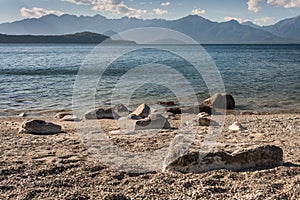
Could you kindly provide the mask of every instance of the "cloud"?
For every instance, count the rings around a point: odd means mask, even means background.
[[[274,17],[262,17],[264,18],[260,18],[254,19],[254,23],[260,25],[269,25],[274,23],[275,21]]]
[[[98,11],[102,13],[108,13],[116,15],[123,15],[133,17],[139,17],[148,12],[145,10],[132,8],[127,6],[122,0],[62,0],[60,1],[65,1],[79,5],[93,5],[92,10]]]
[[[255,13],[260,11],[261,8],[258,6],[259,1],[262,1],[260,0],[248,0],[247,5],[248,3],[248,10],[252,12],[256,12]]]
[[[89,5],[93,4],[94,1],[92,0],[60,0],[63,1],[73,3],[79,5]]]
[[[286,8],[300,8],[300,0],[291,0],[286,4],[283,6]]]
[[[164,6],[170,6],[172,4],[169,2],[162,2],[161,5]]]
[[[265,2],[269,5],[274,6],[279,6],[287,8],[300,8],[300,0],[248,0],[247,5],[248,3],[248,10],[252,12],[259,12],[261,8],[259,6],[259,2]]]
[[[25,8],[21,8],[20,11],[22,16],[28,18],[37,18],[47,15],[52,14],[59,15],[57,16],[64,14],[63,12],[54,10],[47,10],[43,8],[33,7],[35,8],[29,9]]]
[[[155,9],[153,9],[153,13],[157,15],[161,15],[168,14],[168,11],[166,10],[161,9],[157,8]]]
[[[224,20],[226,21],[235,20],[239,22],[240,23],[244,23],[242,22],[248,21],[241,18],[239,18],[228,16],[223,18],[225,19]]]
[[[207,12],[205,10],[201,9],[193,9],[192,12],[192,14],[197,15],[205,14]]]

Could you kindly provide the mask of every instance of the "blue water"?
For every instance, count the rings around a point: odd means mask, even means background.
[[[73,85],[79,69],[90,52],[94,49],[95,45],[62,45],[40,44],[0,44],[0,115],[16,114],[26,110],[35,113],[43,111],[54,111],[72,108]],[[227,92],[233,93],[238,109],[275,111],[286,110],[300,110],[300,46],[294,45],[205,45],[204,48],[212,58],[221,74]],[[138,50],[122,56],[107,68],[97,86],[96,104],[102,104],[111,102],[112,94],[116,84],[126,72],[136,66],[149,63],[159,63],[174,67],[178,71],[190,82],[200,102],[209,96],[208,89],[204,81],[188,62],[167,52],[157,50],[161,46],[140,46]],[[146,84],[134,91],[128,91],[131,95],[131,102],[136,103],[144,102],[149,103],[166,100],[176,100],[176,96],[169,88],[152,83]],[[99,52],[93,63],[96,67],[101,66],[102,62],[124,50],[134,48],[130,46],[104,46]],[[181,53],[191,60],[198,61],[194,54],[197,49],[193,46],[170,46],[169,48]],[[137,84],[142,77],[138,74],[134,78]],[[82,95],[83,100],[85,94],[83,90]],[[170,80],[166,79],[166,86]],[[118,94],[113,97],[118,99]],[[182,89],[179,84],[178,90]]]

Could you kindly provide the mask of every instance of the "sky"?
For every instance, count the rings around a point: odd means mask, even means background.
[[[283,19],[294,17],[300,15],[300,0],[147,0],[62,0],[0,0],[0,23],[16,21],[27,18],[37,18],[49,14],[54,14],[58,15],[67,14],[91,16],[98,14],[111,18],[120,18],[126,16],[147,19],[151,18],[176,19],[192,14],[199,15],[212,21],[216,21],[220,22],[227,21],[234,19],[240,22],[251,21],[259,25],[268,25],[273,24]]]

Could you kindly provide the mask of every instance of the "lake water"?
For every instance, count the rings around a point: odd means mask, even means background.
[[[88,63],[85,59],[95,47],[95,45],[71,45],[31,44],[0,44],[0,115],[14,115],[26,110],[35,113],[46,111],[54,111],[72,108],[72,100],[74,83],[79,69],[82,65]],[[236,100],[237,108],[242,110],[289,111],[300,110],[300,45],[204,45],[203,47],[215,63],[222,77],[226,91],[232,94]],[[96,104],[107,104],[118,99],[118,93],[111,96],[118,82],[131,68],[150,63],[158,63],[173,67],[190,82],[200,102],[209,96],[209,91],[203,79],[190,65],[189,60],[197,61],[196,53],[197,49],[193,46],[178,46],[172,45],[168,49],[183,53],[188,60],[183,60],[167,52],[156,50],[163,48],[159,46],[139,46],[137,50],[122,56],[108,67],[95,87],[97,91],[95,95]],[[157,101],[176,100],[177,96],[168,88],[155,83],[147,83],[134,91],[128,90],[130,101],[135,104],[142,102],[151,104]],[[95,68],[100,67],[111,57],[121,52],[137,48],[132,46],[118,46],[106,46],[99,49],[96,59],[91,62]],[[132,84],[137,84],[152,74],[144,74],[129,75]],[[165,86],[176,81],[178,91],[184,93],[176,78],[172,81],[162,78],[164,74],[160,72],[162,76],[158,76],[161,82],[165,81]],[[89,95],[82,91],[81,97],[84,102],[85,95]],[[86,85],[87,91],[90,86]]]

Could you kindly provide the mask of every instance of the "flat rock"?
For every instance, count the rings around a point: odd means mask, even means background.
[[[238,151],[231,154],[224,151],[211,152],[206,154],[203,154],[200,152],[195,151],[186,153],[170,163],[165,163],[164,171],[179,171],[185,173],[197,173],[220,169],[226,169],[236,171],[251,169],[276,167],[283,164],[283,152],[281,148],[273,145],[262,145],[264,146],[259,146]]]
[[[151,112],[151,109],[148,105],[144,104],[140,104],[142,105],[138,106],[134,112],[131,113],[141,117],[142,118],[148,117]]]
[[[53,134],[60,133],[61,131],[61,126],[50,122],[47,122],[43,120],[28,120],[30,121],[25,121],[21,126],[19,133],[27,133],[41,135],[49,134]]]
[[[235,101],[232,95],[227,93],[217,93],[215,94],[209,98],[204,100],[202,103],[202,106],[206,106],[214,108],[229,109],[234,109],[235,107]]]
[[[212,120],[210,115],[208,113],[202,112],[197,115],[198,119],[198,122],[199,126],[208,126],[213,125],[211,126],[216,126],[219,124],[216,121]]]

